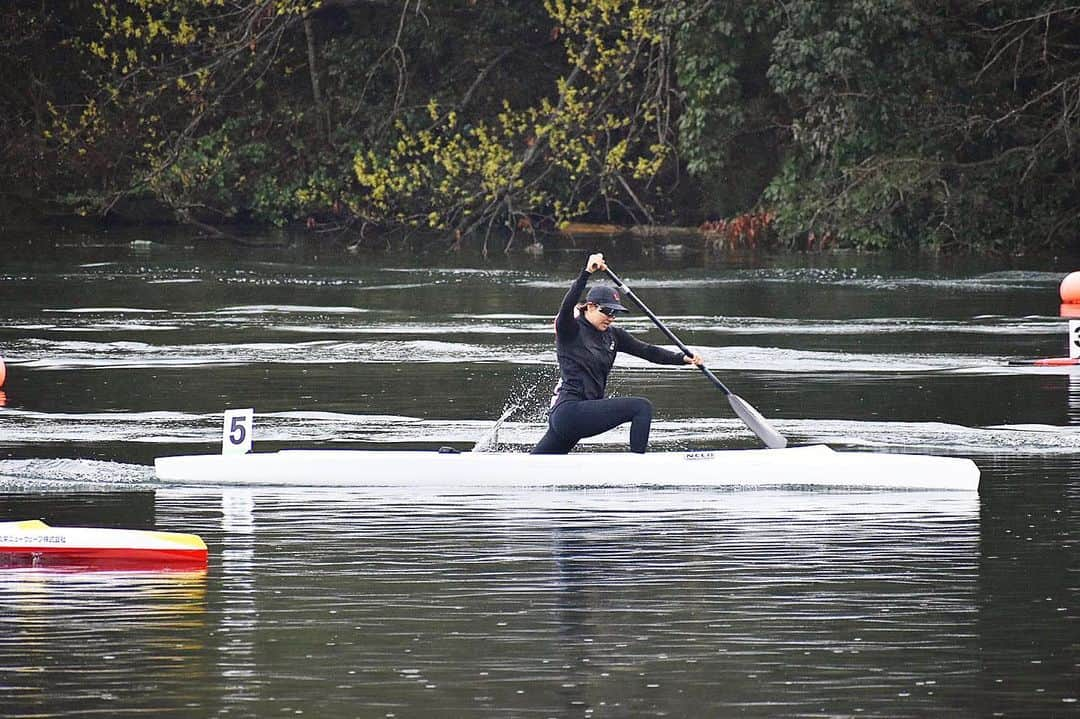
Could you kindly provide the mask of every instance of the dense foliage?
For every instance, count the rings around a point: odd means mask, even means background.
[[[1038,251],[1076,244],[1080,216],[1080,6],[1042,0],[861,0],[760,2],[753,0],[170,0],[13,1],[1,7],[0,160],[10,176],[0,192],[89,214],[130,215],[137,206],[209,228],[237,221],[363,231],[367,226],[435,228],[452,241],[502,241],[575,219],[625,223],[709,224],[728,245],[752,239],[799,247],[838,245],[994,252]]]

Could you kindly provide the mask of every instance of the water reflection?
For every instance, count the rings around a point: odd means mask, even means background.
[[[899,493],[552,491],[477,494],[262,488],[220,492],[170,490],[171,502],[190,508],[220,508],[222,535],[216,638],[223,705],[258,717],[302,710],[319,716],[406,715],[444,716],[569,715],[604,711],[637,716],[685,709],[688,715],[885,712],[899,699],[915,713],[932,714],[978,681],[975,639],[979,499],[959,493]],[[909,664],[912,651],[933,658],[915,673]],[[765,695],[771,710],[759,709]]]
[[[705,687],[709,676],[724,676],[725,689],[706,701],[704,716],[752,711],[767,686],[767,715],[820,711],[832,715],[892,710],[899,696],[929,715],[949,705],[933,688],[948,675],[973,677],[976,669],[970,642],[976,615],[977,502],[940,497],[884,496],[820,497],[779,494],[717,507],[715,520],[690,519],[687,527],[676,518],[646,523],[567,525],[553,531],[559,585],[560,631],[572,638],[565,645],[576,650],[567,662],[574,679],[563,688],[596,685],[585,703],[634,714],[661,710],[652,700],[678,674]],[[897,649],[934,650],[938,673],[911,677]],[[601,665],[615,670],[602,673],[598,684],[594,670]]]
[[[221,496],[222,532],[222,547],[219,560],[220,574],[221,604],[218,631],[220,638],[218,645],[220,677],[223,683],[221,700],[224,706],[223,713],[227,714],[231,706],[243,706],[255,699],[257,683],[255,645],[258,622],[255,579],[254,496],[249,490],[224,490]]]
[[[1075,426],[1080,425],[1080,371],[1074,371],[1069,374],[1068,379],[1068,414],[1069,424]]]
[[[207,680],[206,666],[203,661],[206,613],[206,572],[81,572],[21,569],[0,571],[0,615],[4,627],[0,648],[0,663],[4,668],[3,713],[7,716],[54,716],[82,712],[116,715],[142,710],[151,712],[162,706],[160,693],[180,702],[200,692],[192,688]]]
[[[985,471],[994,480],[982,499],[979,580],[979,636],[981,692],[994,698],[992,709],[1003,716],[1076,716],[1080,692],[1077,668],[1076,599],[1077,593],[1075,528],[1080,520],[1080,474],[1077,468],[1043,458],[1002,456],[986,463]]]

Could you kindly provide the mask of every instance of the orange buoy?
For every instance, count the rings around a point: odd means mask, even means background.
[[[6,369],[2,357],[0,357],[0,387],[2,387],[6,378]]]
[[[1064,303],[1060,305],[1060,316],[1067,318],[1080,318],[1080,303]]]
[[[1067,304],[1080,304],[1080,271],[1069,273],[1062,281],[1060,287],[1060,295],[1062,303]]]

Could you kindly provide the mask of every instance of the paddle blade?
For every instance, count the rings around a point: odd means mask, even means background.
[[[726,396],[732,409],[767,447],[774,449],[786,448],[787,440],[776,431],[759,412],[744,400],[736,395],[730,393]]]

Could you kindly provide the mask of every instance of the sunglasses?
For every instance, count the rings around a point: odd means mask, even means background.
[[[597,308],[601,313],[609,317],[613,318],[617,316],[618,310],[611,308],[598,305]]]

